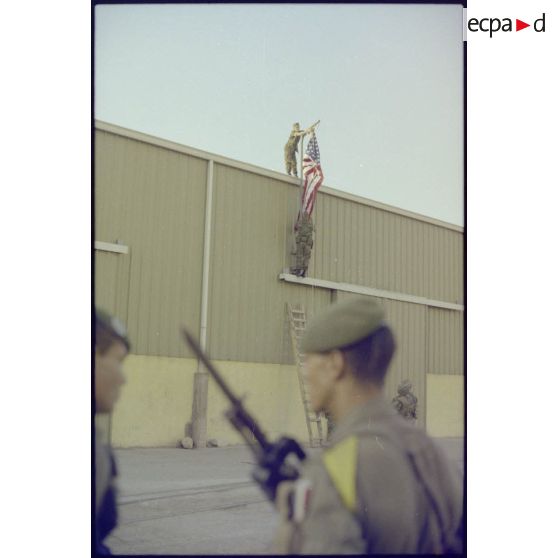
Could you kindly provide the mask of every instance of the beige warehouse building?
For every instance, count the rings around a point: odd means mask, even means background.
[[[359,295],[376,297],[385,308],[396,335],[398,350],[385,390],[391,399],[400,380],[410,378],[419,401],[419,422],[434,436],[463,436],[464,397],[463,228],[322,186],[312,215],[316,229],[314,247],[306,279],[290,275],[293,222],[298,208],[299,182],[287,175],[97,121],[95,135],[95,302],[118,315],[129,329],[133,352],[126,363],[127,383],[109,425],[111,442],[117,447],[175,446],[191,426],[197,361],[178,336],[181,323],[205,340],[208,353],[237,394],[246,394],[245,404],[272,438],[286,433],[307,440],[306,424],[290,339],[286,303],[303,305],[309,318],[336,299]],[[207,399],[207,437],[235,444],[241,440],[221,415],[228,405],[210,380]]]

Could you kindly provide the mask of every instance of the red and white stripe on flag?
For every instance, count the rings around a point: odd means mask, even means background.
[[[320,157],[319,150],[315,134],[313,134],[305,153],[303,160],[303,169],[302,169],[304,181],[303,185],[302,208],[302,212],[311,215],[314,205],[317,192],[323,182],[324,178],[320,162]]]

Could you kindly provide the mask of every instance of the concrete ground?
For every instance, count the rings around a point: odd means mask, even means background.
[[[249,478],[255,460],[246,446],[194,450],[174,449],[121,449],[115,451],[119,470],[119,525],[106,542],[114,554],[175,554],[179,555],[224,554],[268,554],[277,522],[276,513],[261,491]],[[463,439],[438,439],[449,457],[463,472]]]

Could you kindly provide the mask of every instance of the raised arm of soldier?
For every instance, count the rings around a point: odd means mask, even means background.
[[[313,134],[317,125],[317,123],[314,124],[305,130],[301,130],[301,132],[299,132],[303,135]]]
[[[313,134],[315,133],[315,129],[318,125],[320,122],[319,120],[313,124],[307,128],[308,129],[302,131],[303,133],[303,135]]]
[[[300,129],[300,125],[297,121],[297,123],[294,123],[290,134],[290,138],[303,136],[306,135],[307,131],[306,130],[302,130]]]
[[[316,126],[319,124],[319,121],[304,130],[300,130],[299,124],[297,122],[293,127],[293,129],[290,136],[299,137],[305,136],[309,134],[313,134],[315,131]]]

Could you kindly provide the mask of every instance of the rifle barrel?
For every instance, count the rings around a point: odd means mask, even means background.
[[[266,437],[254,420],[245,410],[241,402],[231,391],[213,365],[204,353],[196,339],[191,335],[185,327],[181,327],[181,331],[188,345],[202,362],[211,375],[229,400],[236,411],[242,413],[245,420],[245,426],[249,428],[253,436],[263,448],[267,448],[269,444]],[[245,437],[245,432],[240,433]]]
[[[202,362],[211,375],[228,398],[235,405],[239,404],[240,402],[223,381],[212,364],[208,359],[198,343],[192,335],[183,327],[181,331],[187,343],[196,355]]]

